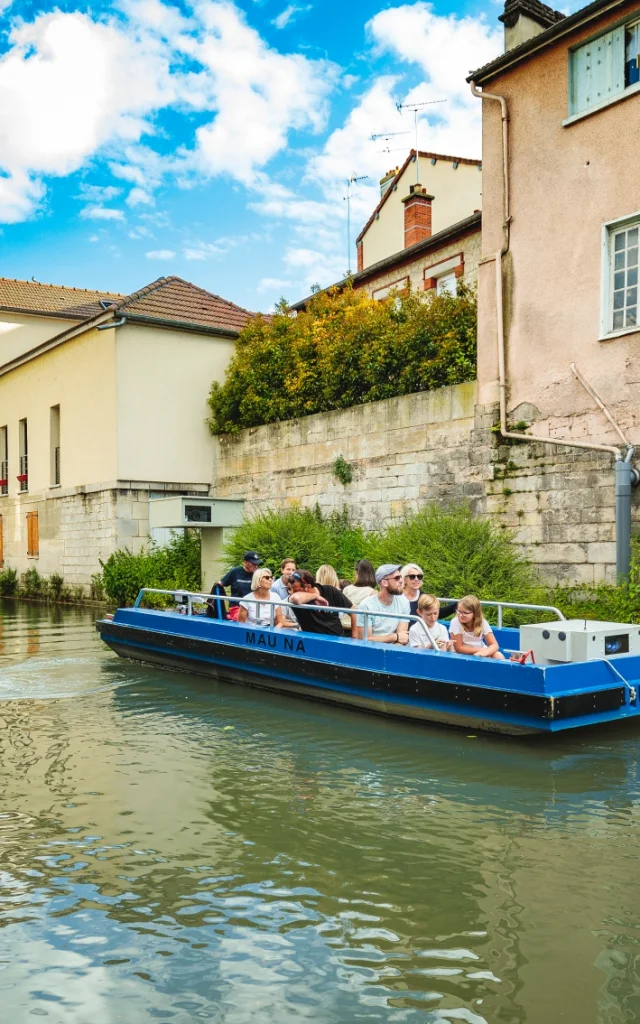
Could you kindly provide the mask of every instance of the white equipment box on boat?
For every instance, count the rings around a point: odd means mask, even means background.
[[[520,626],[520,645],[522,650],[532,649],[537,664],[580,662],[623,654],[640,654],[640,627],[632,624],[576,619]]]

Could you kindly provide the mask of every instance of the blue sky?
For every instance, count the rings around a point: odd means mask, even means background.
[[[308,293],[312,282],[328,285],[347,269],[345,181],[352,173],[369,176],[357,186],[351,209],[355,236],[377,201],[379,176],[402,160],[413,143],[413,115],[397,113],[396,103],[438,100],[420,119],[420,148],[463,156],[480,156],[480,103],[470,95],[464,75],[501,51],[500,6],[491,0],[479,4],[364,2],[261,0],[186,3],[179,0],[118,0],[110,6],[65,0],[53,9],[37,2],[0,2],[3,56],[0,60],[0,273],[4,276],[129,293],[161,275],[177,274],[250,309],[269,309],[282,294],[292,302]],[[373,142],[372,133],[409,132]]]

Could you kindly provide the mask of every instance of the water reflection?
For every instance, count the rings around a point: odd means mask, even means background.
[[[89,615],[5,610],[3,638],[10,649],[0,668],[0,832],[0,985],[5,1013],[13,1023],[39,1014],[54,1022],[175,1021],[267,1022],[435,1021],[592,1021],[614,1024],[640,1015],[636,958],[640,914],[635,895],[638,790],[637,741],[633,728],[561,737],[553,743],[489,738],[404,724],[123,663],[99,646]]]

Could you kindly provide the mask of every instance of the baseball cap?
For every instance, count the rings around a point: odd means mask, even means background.
[[[262,560],[256,551],[249,551],[244,554],[243,561],[248,561],[255,564],[260,565],[262,564]]]
[[[401,565],[397,564],[383,564],[376,570],[375,575],[376,582],[379,584],[385,577],[389,576],[401,568]]]

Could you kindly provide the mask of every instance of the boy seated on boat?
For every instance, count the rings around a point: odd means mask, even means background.
[[[311,573],[305,570],[297,570],[291,574],[288,585],[289,593],[289,601],[294,607],[294,613],[302,630],[307,632],[344,637],[343,629],[339,613],[319,610],[323,607],[339,607],[351,610],[352,604],[339,589],[329,584],[318,584]],[[355,628],[355,616],[351,615],[353,636]]]
[[[427,625],[428,633],[420,622],[416,622],[411,625],[409,631],[409,647],[413,649],[433,649],[432,638],[437,648],[442,651],[453,651],[453,644],[449,637],[446,626],[438,621],[440,613],[440,603],[437,597],[429,594],[422,594],[419,598],[417,604],[417,615]]]
[[[500,652],[498,643],[487,621],[483,616],[482,607],[478,598],[473,595],[469,595],[462,598],[458,603],[457,613],[450,625],[450,633],[455,652],[500,660],[504,660],[504,655]]]
[[[368,612],[367,637],[364,636],[364,615],[358,614],[357,638],[383,643],[397,643],[403,645],[408,643],[409,620],[399,617],[410,615],[410,602],[403,596],[404,582],[400,572],[401,565],[385,564],[376,569],[375,578],[380,591],[361,602],[358,609],[359,612]],[[376,612],[389,613],[388,615],[375,614]]]

